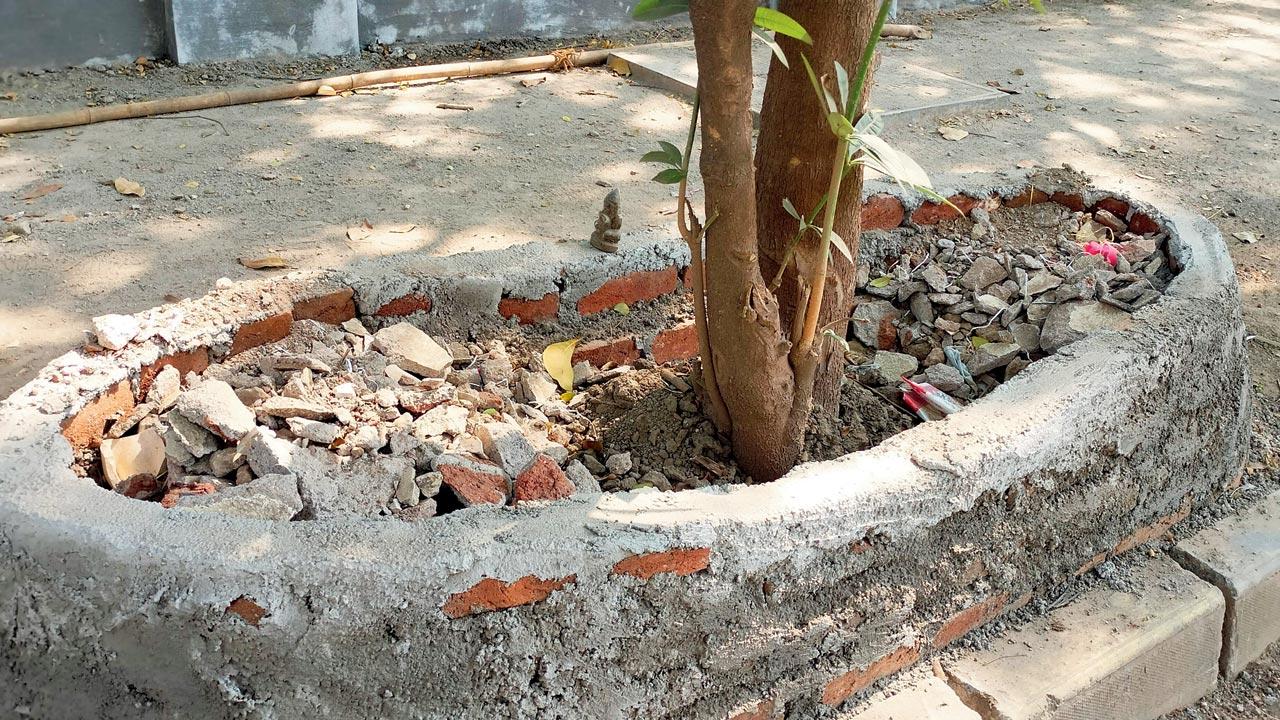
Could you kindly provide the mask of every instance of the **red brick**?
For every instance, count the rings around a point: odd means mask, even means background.
[[[517,476],[514,485],[513,505],[523,502],[539,500],[554,500],[568,497],[573,494],[575,487],[554,459],[544,454],[539,454],[532,464]]]
[[[614,565],[612,572],[616,575],[627,575],[647,580],[660,573],[668,573],[680,576],[686,576],[705,570],[709,566],[710,548],[678,548],[671,550],[633,555],[620,561]]]
[[[487,472],[459,465],[448,464],[438,467],[443,476],[443,484],[449,487],[466,506],[484,504],[504,505],[507,498],[507,481],[495,465],[494,472]]]
[[[499,314],[505,318],[517,317],[520,324],[532,324],[548,320],[553,320],[558,316],[560,297],[558,293],[551,292],[546,294],[540,299],[535,300],[518,298],[504,298],[500,300],[498,308]]]
[[[826,685],[822,694],[822,702],[830,707],[838,706],[854,694],[866,688],[876,681],[910,666],[920,659],[920,651],[915,645],[900,647],[870,664],[866,668],[853,670],[835,678]]]
[[[1104,551],[1095,555],[1086,561],[1073,573],[1078,577],[1086,573],[1095,568],[1106,560],[1108,556],[1108,552]]]
[[[979,199],[964,195],[958,195],[949,196],[948,200],[957,207],[955,208],[941,203],[925,202],[911,214],[911,221],[916,225],[930,225],[965,215],[980,203]],[[961,211],[957,213],[956,208]]]
[[[96,448],[100,446],[107,423],[131,411],[135,406],[135,399],[128,380],[121,380],[94,399],[89,402],[74,416],[65,421],[62,426],[62,434],[75,449]]]
[[[1119,542],[1112,550],[1112,556],[1120,555],[1134,548],[1147,543],[1163,535],[1175,524],[1188,517],[1192,507],[1189,496],[1183,502],[1179,508],[1172,513],[1162,517],[1150,525],[1139,529]]]
[[[1082,195],[1078,193],[1054,192],[1050,197],[1051,201],[1064,207],[1074,212],[1080,212],[1084,210],[1085,206]]]
[[[1008,601],[1009,597],[1007,593],[1001,593],[969,607],[957,613],[943,623],[933,638],[933,648],[938,649],[943,648],[972,630],[988,622],[1001,614]]]
[[[659,364],[696,357],[699,353],[698,338],[695,325],[692,320],[671,329],[660,332],[655,338],[651,347],[653,360]]]
[[[573,365],[585,361],[596,367],[604,367],[607,363],[612,362],[616,365],[628,364],[639,358],[639,352],[634,337],[629,336],[610,340],[597,340],[578,345],[575,349],[572,358]]]
[[[183,377],[189,372],[201,373],[210,365],[209,351],[207,347],[199,347],[192,350],[176,353],[162,357],[150,364],[141,368],[138,381],[138,397],[145,397],[158,373],[166,367],[171,366],[177,368]]]
[[[411,293],[392,300],[381,306],[373,315],[380,317],[401,317],[411,315],[417,312],[429,313],[433,306],[431,298],[423,294],[417,293]]]
[[[678,282],[676,268],[673,266],[659,270],[635,272],[607,281],[597,289],[579,300],[577,306],[579,313],[585,315],[610,309],[620,303],[631,304],[640,301],[651,300],[676,290]]]
[[[895,228],[901,225],[905,217],[905,209],[902,203],[897,197],[887,194],[879,194],[868,197],[863,204],[860,216],[862,230],[885,230]]]
[[[292,318],[291,313],[285,312],[257,321],[241,325],[235,334],[228,357],[233,356],[250,349],[285,338],[291,332]]]
[[[1095,204],[1094,209],[1104,209],[1112,213],[1118,218],[1123,219],[1127,217],[1130,207],[1128,203],[1117,198],[1111,197],[1107,197],[1100,200]]]
[[[729,717],[728,720],[772,720],[777,717],[774,700],[766,699],[758,702],[744,709]]]
[[[1005,206],[1013,208],[1019,208],[1050,201],[1050,195],[1044,191],[1036,188],[1033,186],[1029,186],[1017,195],[1007,198],[1004,202]]]
[[[350,288],[343,289],[321,296],[306,299],[295,303],[292,312],[294,320],[313,320],[329,324],[336,325],[354,318],[356,314],[356,309],[354,301],[354,290]]]
[[[680,274],[681,281],[684,288],[689,289],[693,288],[693,281],[692,266],[686,266],[685,268],[681,269]]]
[[[231,601],[227,608],[227,613],[232,613],[240,617],[248,624],[257,627],[262,619],[270,614],[252,598],[248,596],[243,595]]]
[[[487,577],[468,590],[452,595],[442,608],[443,613],[451,618],[458,618],[470,615],[506,609],[545,600],[552,593],[576,581],[576,574],[557,579],[543,579],[530,575],[509,583]]]
[[[1139,235],[1154,234],[1162,231],[1161,226],[1153,219],[1149,216],[1143,213],[1135,212],[1128,222],[1130,231]]]

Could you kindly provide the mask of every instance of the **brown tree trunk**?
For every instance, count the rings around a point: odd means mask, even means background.
[[[752,0],[694,0],[690,7],[698,66],[702,117],[700,166],[705,196],[707,300],[708,326],[717,382],[732,419],[732,446],[740,466],[755,480],[772,480],[784,474],[794,463],[798,448],[793,439],[785,437],[791,417],[795,389],[784,332],[779,326],[777,304],[762,278],[757,257],[756,182],[753,162],[751,96],[753,78],[751,62],[751,27],[756,5]]]
[[[770,70],[761,113],[756,168],[757,237],[763,275],[772,280],[797,229],[797,222],[783,210],[782,199],[789,198],[802,215],[808,216],[828,188],[831,158],[837,142],[827,126],[825,106],[820,105],[800,60],[803,52],[818,75],[830,75],[828,86],[835,94],[834,61],[840,61],[852,78],[871,33],[879,4],[876,0],[784,0],[780,9],[801,24],[813,38],[812,46],[781,36],[776,36],[790,62],[790,70],[774,57]],[[796,278],[806,276],[817,262],[818,235],[811,232],[802,240],[777,292],[781,326],[789,328],[795,316],[803,311],[803,292]],[[850,316],[854,297],[856,268],[834,247],[819,322],[819,328]],[[842,184],[834,231],[845,240],[856,259],[860,229],[862,167],[855,167]],[[812,404],[823,411],[836,412],[844,358],[831,342],[823,342],[821,348]],[[842,336],[848,324],[840,322],[831,327]],[[871,85],[868,79],[863,106]]]

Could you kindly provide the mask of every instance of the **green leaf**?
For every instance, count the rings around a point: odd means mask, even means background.
[[[790,37],[811,45],[813,40],[806,30],[796,21],[784,13],[767,7],[757,7],[753,23],[758,27]],[[687,9],[687,1],[685,5]]]
[[[753,28],[753,32],[758,39],[767,45],[780,62],[785,68],[789,69],[789,62],[781,46],[774,40],[762,31],[757,28]]]
[[[841,112],[830,112],[827,116],[828,123],[833,133],[839,138],[843,139],[848,138],[853,134],[854,130],[853,126],[848,119]]]
[[[674,166],[678,167],[682,167],[682,152],[673,144],[666,141],[659,141],[659,145],[667,154],[669,158],[669,162]]]
[[[970,338],[972,344],[975,349],[979,348],[989,343],[989,341],[984,338],[980,336],[974,336]]]
[[[839,235],[832,231],[830,234],[831,244],[838,249],[845,258],[851,263],[853,263],[853,257],[847,244]]]
[[[651,180],[664,184],[677,184],[684,178],[684,174],[682,170],[678,168],[668,168],[661,171],[654,176]]]
[[[640,0],[631,11],[632,18],[639,21],[651,21],[674,15],[689,12],[689,0]]]
[[[834,64],[836,74],[837,86],[839,96],[840,106],[846,113],[848,112],[849,94],[849,80],[848,73],[840,62],[835,61]]]
[[[868,286],[876,288],[883,288],[888,286],[892,282],[893,278],[887,275],[883,275],[869,281]]]
[[[796,220],[802,220],[801,216],[798,212],[789,198],[784,198],[782,202],[785,211]]]
[[[663,150],[654,150],[646,153],[641,157],[641,162],[652,162],[657,163],[670,164],[669,155]]]
[[[806,56],[802,53],[801,57],[812,86],[819,100],[819,104],[827,107],[828,112],[839,112],[830,95],[821,84]]]
[[[882,116],[878,113],[874,111],[868,111],[862,115],[854,125],[855,134],[864,135],[879,135],[884,129],[884,121]]]

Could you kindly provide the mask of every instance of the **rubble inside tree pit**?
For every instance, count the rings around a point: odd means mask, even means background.
[[[628,366],[596,368],[582,361],[574,367],[574,394],[563,394],[535,352],[517,353],[499,340],[461,343],[430,335],[406,321],[372,332],[355,319],[336,327],[303,319],[282,341],[245,351],[197,376],[167,367],[157,374],[136,410],[112,423],[100,451],[80,457],[80,470],[123,495],[182,508],[274,520],[382,517],[413,521],[476,505],[510,505],[640,487],[675,490],[746,481],[700,408],[696,360],[659,367],[644,357]],[[1163,233],[1130,234],[1118,215],[1074,213],[1056,204],[1046,203],[990,215],[978,208],[970,216],[929,227],[865,234],[864,244],[886,250],[882,260],[859,267],[859,295],[850,326],[847,371],[838,413],[814,415],[801,461],[822,460],[865,449],[920,421],[902,402],[901,377],[932,385],[964,403],[982,396],[1026,366],[1097,329],[1127,329],[1133,311],[1159,298],[1173,275]],[[1078,232],[1084,221],[1111,226],[1116,242],[1103,254],[1086,254]]]

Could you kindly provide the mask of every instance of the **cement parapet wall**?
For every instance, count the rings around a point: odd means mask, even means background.
[[[776,483],[732,489],[593,495],[526,509],[472,509],[427,522],[255,522],[163,508],[113,495],[74,475],[62,425],[110,387],[130,388],[141,370],[161,357],[203,348],[214,357],[227,351],[241,324],[298,311],[298,300],[352,290],[361,313],[376,313],[390,302],[446,302],[442,278],[311,273],[237,287],[177,306],[185,312],[167,341],[146,341],[106,355],[65,355],[0,406],[0,624],[13,630],[0,663],[0,707],[26,706],[34,717],[715,718],[767,704],[794,717],[819,717],[878,678],[905,666],[1096,560],[1145,542],[1238,475],[1246,450],[1249,402],[1238,287],[1220,235],[1205,219],[1132,199],[1132,210],[1164,223],[1182,270],[1162,300],[1137,312],[1132,331],[1097,333],[1034,365],[955,417],[911,429],[870,450],[798,468]],[[503,279],[497,297],[557,288],[560,318],[608,280],[682,266],[681,257],[641,248],[586,268],[545,268],[548,277]],[[948,187],[995,204],[1019,197],[1026,181],[977,179]],[[514,607],[498,612],[470,612],[497,588]],[[267,613],[254,624],[228,608],[244,597]]]

